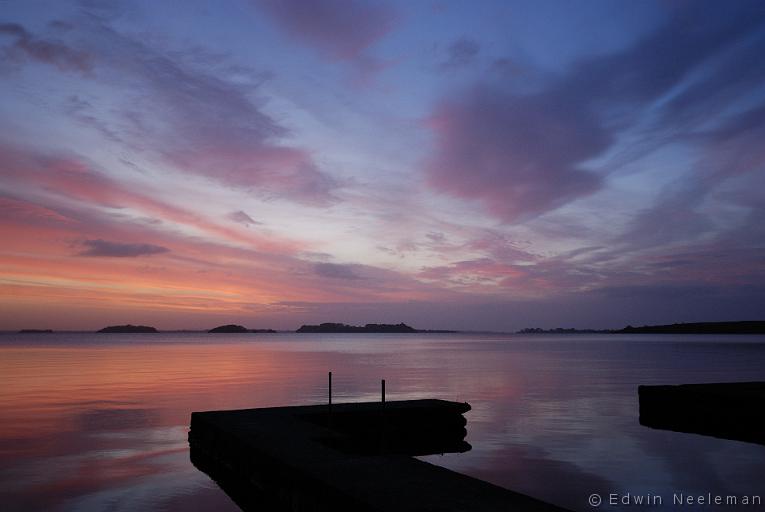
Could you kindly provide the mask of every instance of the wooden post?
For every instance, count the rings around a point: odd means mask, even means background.
[[[385,379],[382,379],[381,384],[381,388],[382,404],[384,405],[386,400],[385,397]]]

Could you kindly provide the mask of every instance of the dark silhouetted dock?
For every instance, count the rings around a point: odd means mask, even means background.
[[[638,387],[640,410],[640,424],[653,428],[706,435],[721,438],[761,444],[765,444],[765,382],[743,382],[739,383],[724,383],[642,386]]]
[[[470,409],[469,404],[437,400],[411,400],[406,401],[342,404],[329,405],[286,407],[192,413],[189,437],[192,461],[198,468],[207,473],[245,510],[267,509],[301,511],[343,510],[366,511],[559,511],[563,509],[483,481],[416,459],[413,455],[467,451],[471,446],[464,441],[466,421],[462,414]]]

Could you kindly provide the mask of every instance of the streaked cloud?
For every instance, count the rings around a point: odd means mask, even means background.
[[[168,248],[152,244],[147,244],[123,243],[99,239],[82,241],[81,245],[84,246],[84,250],[77,254],[81,256],[98,257],[134,257],[147,256],[164,253],[168,252]]]
[[[322,277],[326,277],[332,279],[340,279],[351,280],[362,279],[354,270],[354,265],[347,265],[331,263],[316,263],[314,266],[314,270],[316,274]]]
[[[258,225],[263,223],[256,221],[246,213],[243,211],[239,210],[230,213],[226,216],[231,220],[244,225],[248,227],[254,225]]]
[[[174,54],[160,47],[150,46],[139,40],[119,32],[106,22],[94,17],[78,18],[78,33],[86,37],[84,45],[91,67],[131,85],[124,88],[117,85],[132,102],[118,106],[119,124],[108,125],[98,121],[97,113],[85,102],[78,100],[71,114],[79,120],[98,125],[99,130],[124,143],[133,151],[139,150],[151,158],[160,159],[181,173],[194,173],[233,187],[241,188],[269,196],[317,205],[324,205],[336,200],[331,193],[338,183],[317,166],[308,151],[281,142],[290,133],[251,100],[252,88],[225,80],[220,73],[200,69],[193,53]],[[19,25],[10,25],[14,30],[34,40],[28,30]],[[59,60],[38,58],[57,66]],[[68,55],[62,42],[60,55]],[[63,66],[64,71],[76,70],[70,66]]]
[[[0,23],[0,37],[5,36],[12,40],[11,44],[3,49],[3,56],[10,61],[21,62],[28,60],[41,62],[53,65],[64,71],[75,71],[83,73],[89,71],[92,66],[92,55],[84,51],[75,49],[60,41],[35,37],[21,25],[16,23]]]

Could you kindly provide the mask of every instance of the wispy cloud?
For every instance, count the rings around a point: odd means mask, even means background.
[[[116,87],[121,88],[120,82],[131,85],[124,88],[124,97],[130,100],[113,111],[122,117],[120,125],[108,125],[98,118],[89,104],[77,98],[70,111],[77,120],[93,124],[112,139],[126,144],[131,151],[141,151],[149,158],[160,159],[180,173],[193,173],[232,187],[249,190],[268,198],[279,198],[312,205],[325,205],[338,200],[331,192],[339,185],[331,176],[320,169],[308,151],[284,143],[289,131],[261,109],[253,99],[253,86],[233,83],[216,70],[205,70],[195,62],[196,52],[171,52],[119,32],[105,21],[95,16],[84,16],[77,20],[78,33],[90,66],[114,77]],[[61,42],[61,50],[49,58],[42,51],[38,58],[68,71],[82,71],[76,67],[59,65],[71,57]],[[3,25],[7,30],[33,41],[37,39],[21,25]]]
[[[353,265],[329,263],[317,263],[313,266],[315,273],[319,276],[334,279],[356,280],[361,278],[355,271]]]
[[[93,56],[86,51],[75,49],[61,41],[36,37],[34,36],[20,24],[10,23],[0,23],[0,42],[4,36],[11,39],[11,44],[3,48],[1,54],[10,61],[21,62],[30,60],[53,65],[64,71],[74,71],[82,73],[89,71],[92,66]]]
[[[88,212],[105,210],[104,216],[117,215],[124,209],[134,210],[134,214],[157,220],[157,228],[171,229],[175,226],[199,232],[219,241],[258,247],[261,251],[288,254],[305,248],[281,236],[256,233],[243,233],[207,218],[191,208],[175,206],[162,197],[161,190],[151,190],[147,187],[138,187],[131,183],[114,179],[90,163],[71,154],[40,152],[29,149],[0,144],[0,173],[5,189],[24,197],[44,197],[47,202]],[[91,220],[94,213],[88,213]]]
[[[227,218],[237,223],[243,224],[248,227],[252,225],[258,225],[263,223],[256,221],[246,213],[243,211],[240,210],[229,213],[227,216]]]
[[[152,244],[138,243],[125,243],[109,241],[101,239],[85,240],[80,243],[86,248],[77,254],[81,256],[98,257],[135,257],[155,255],[170,251],[165,247]]]

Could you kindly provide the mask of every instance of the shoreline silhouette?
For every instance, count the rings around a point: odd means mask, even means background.
[[[701,322],[635,326],[629,325],[620,329],[566,328],[559,327],[546,329],[537,327],[526,328],[513,332],[436,329],[417,329],[404,323],[394,324],[383,324],[371,323],[360,326],[333,322],[326,322],[319,324],[305,324],[295,330],[278,330],[270,328],[249,328],[236,324],[225,324],[209,329],[173,329],[161,330],[152,326],[128,324],[106,326],[95,333],[271,333],[369,333],[382,334],[386,333],[397,334],[415,333],[448,334],[452,333],[513,334],[527,335],[544,334],[564,335],[569,334],[703,334],[752,335],[765,334],[765,321],[726,321],[724,322]],[[95,332],[87,330],[57,330],[42,328],[24,328],[17,330],[0,331],[4,333],[25,334],[77,333]]]

